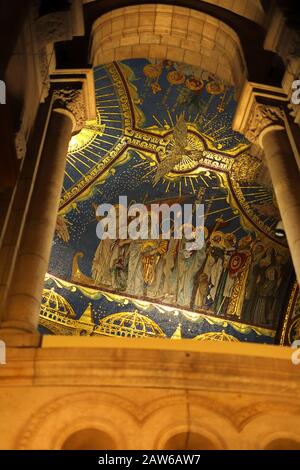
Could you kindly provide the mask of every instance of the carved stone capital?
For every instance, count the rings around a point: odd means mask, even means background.
[[[254,144],[259,144],[259,139],[262,133],[269,128],[276,126],[284,127],[284,114],[283,110],[279,107],[262,104],[255,101],[252,106],[246,128],[245,129],[244,134],[247,139]]]
[[[42,47],[50,43],[54,43],[59,41],[72,40],[72,24],[70,15],[70,11],[58,11],[43,16],[39,18],[36,22],[36,35],[39,46]]]
[[[77,132],[81,130],[87,120],[83,93],[81,89],[76,89],[69,87],[64,87],[66,88],[54,90],[54,95],[53,93],[55,103],[53,107],[57,109],[61,108],[66,110],[70,112],[75,120],[73,132]]]

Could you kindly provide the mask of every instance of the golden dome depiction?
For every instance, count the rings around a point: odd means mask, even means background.
[[[49,316],[49,313],[55,314],[59,314],[65,316],[69,318],[76,318],[76,314],[70,304],[61,296],[54,291],[54,289],[44,289],[43,292],[41,308],[41,314],[45,316]]]
[[[221,341],[238,342],[238,339],[233,336],[228,334],[223,330],[224,331],[218,332],[212,332],[201,334],[195,337],[194,340],[201,341]]]
[[[152,320],[146,316],[142,315],[137,311],[131,312],[122,312],[110,315],[102,319],[98,327],[96,328],[95,333],[100,333],[109,336],[138,337],[164,337],[166,336],[159,326]]]

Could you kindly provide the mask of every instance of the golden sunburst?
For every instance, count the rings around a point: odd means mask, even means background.
[[[92,143],[98,135],[102,136],[104,133],[106,125],[101,123],[100,113],[99,112],[96,120],[91,120],[87,121],[81,131],[72,137],[69,144],[68,153],[73,153],[81,151]]]

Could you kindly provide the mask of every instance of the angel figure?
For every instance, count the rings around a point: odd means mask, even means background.
[[[166,150],[166,157],[162,161],[158,163],[156,173],[154,177],[154,184],[157,184],[159,180],[174,169],[183,159],[187,157],[193,160],[198,161],[201,159],[202,155],[201,151],[189,148],[188,137],[188,129],[187,124],[184,119],[184,114],[182,113],[177,120],[175,127],[174,125],[172,140],[170,143],[170,148]]]

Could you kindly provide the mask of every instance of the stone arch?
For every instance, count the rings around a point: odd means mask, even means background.
[[[254,419],[248,421],[241,433],[241,437],[244,443],[246,449],[253,449],[258,450],[271,449],[273,445],[275,450],[276,445],[280,446],[290,443],[290,445],[295,445],[295,443],[300,446],[299,421],[299,414],[293,414],[286,410],[284,411],[280,411],[266,412],[252,418]]]
[[[271,440],[265,445],[264,449],[267,450],[300,450],[300,436],[288,435],[276,435],[278,436],[273,436],[273,440]]]
[[[211,407],[209,401],[207,406],[198,406],[188,402],[185,393],[180,393],[175,397],[166,397],[162,399],[158,399],[146,406],[147,414],[143,421],[143,448],[148,448],[160,450],[167,449],[168,444],[175,445],[176,435],[184,441],[184,436],[192,436],[191,446],[197,441],[205,446],[209,444],[211,448],[218,449],[226,449],[236,446],[239,438],[239,433],[230,419],[226,414],[226,407],[224,407],[224,414],[222,414],[222,410]],[[220,430],[225,428],[227,431],[225,440]],[[175,439],[173,443],[171,439]]]
[[[94,392],[82,390],[82,393],[72,393],[58,397],[49,402],[45,403],[42,408],[36,411],[25,425],[18,438],[15,447],[17,449],[58,450],[62,448],[68,437],[77,432],[87,429],[95,429],[111,438],[111,442],[120,448],[131,448],[130,445],[135,442],[135,439],[139,432],[139,425],[134,413],[135,408],[133,403],[112,393]],[[117,424],[121,422],[123,423],[122,428]]]
[[[202,0],[209,3],[225,9],[235,13],[236,14],[253,21],[259,24],[263,25],[265,18],[265,13],[261,4],[261,0]],[[83,3],[90,3],[95,0],[83,0]]]
[[[107,13],[98,18],[93,25],[92,34],[91,61],[95,66],[114,61],[135,58],[141,58],[176,61],[200,67],[214,75],[225,82],[236,86],[240,90],[244,83],[247,75],[246,66],[240,41],[238,35],[226,24],[207,14],[184,7],[154,4],[125,7]]]
[[[236,448],[236,443],[239,437],[238,433],[232,437],[232,429],[227,432],[225,440],[219,431],[221,429],[228,428],[228,422],[220,416],[216,416],[214,413],[207,414],[203,423],[193,416],[187,421],[182,420],[179,425],[178,420],[175,422],[170,421],[167,426],[165,425],[159,429],[154,441],[153,449],[162,450],[223,450]]]
[[[85,428],[74,432],[67,437],[61,446],[61,450],[117,450],[117,445],[113,437],[106,432],[95,428]]]
[[[277,402],[268,400],[269,401],[258,401],[251,403],[251,404],[241,408],[233,415],[237,428],[240,432],[254,421],[262,416],[278,414],[286,414],[294,416],[300,416],[300,408],[298,403],[293,403],[293,402],[278,400]]]
[[[214,439],[211,439],[205,435],[193,431],[191,432],[181,432],[174,434],[166,441],[165,445],[164,450],[217,450],[218,448],[215,444]]]
[[[157,447],[160,450],[221,450],[227,448],[226,443],[213,432],[202,427],[198,428],[197,426],[182,426],[170,429],[162,435]]]

